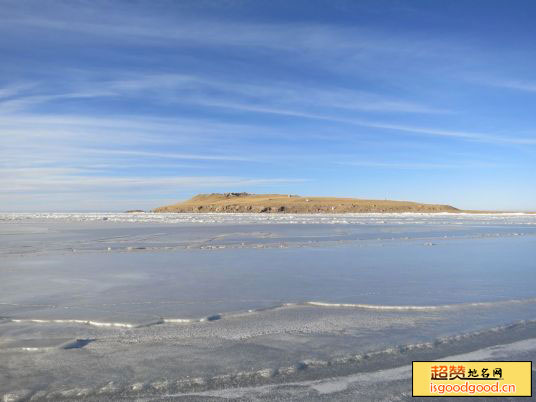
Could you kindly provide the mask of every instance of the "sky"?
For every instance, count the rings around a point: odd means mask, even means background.
[[[90,1],[0,0],[0,211],[117,211],[136,208],[149,209],[183,200],[198,193],[233,192],[272,193],[405,200],[448,204],[467,209],[536,210],[536,3],[530,0],[502,1],[292,0]]]

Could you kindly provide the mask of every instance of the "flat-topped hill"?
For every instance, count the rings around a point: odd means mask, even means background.
[[[186,201],[167,206],[156,208],[153,212],[176,212],[181,213],[204,212],[220,212],[224,213],[239,212],[264,213],[358,213],[383,212],[461,212],[457,208],[447,205],[426,204],[404,201],[378,200],[369,200],[349,198],[323,197],[303,197],[295,195],[267,194],[232,193],[216,194],[200,194]]]

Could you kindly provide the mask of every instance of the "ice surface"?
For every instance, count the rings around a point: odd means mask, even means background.
[[[166,397],[179,400],[218,398],[313,400],[354,400],[370,391],[382,399],[408,394],[409,384],[403,367],[416,358],[437,358],[536,337],[536,216],[524,214],[471,215],[458,214],[272,215],[233,214],[0,214],[0,392],[6,399],[63,400],[109,400]],[[384,386],[368,379],[380,377],[384,369],[400,375]],[[512,356],[535,356],[532,347],[521,350],[507,349]]]

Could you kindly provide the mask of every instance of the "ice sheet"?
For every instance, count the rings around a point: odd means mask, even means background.
[[[241,398],[305,400],[353,399],[373,391],[388,401],[409,391],[406,376],[385,385],[358,385],[386,370],[395,370],[416,358],[435,358],[536,337],[536,217],[531,215],[391,214],[304,216],[231,214],[227,215],[129,214],[3,214],[0,218],[0,393],[10,400],[22,399],[47,400],[110,400],[165,397],[178,400],[238,397],[237,385],[248,391]],[[512,355],[534,356],[529,349]]]

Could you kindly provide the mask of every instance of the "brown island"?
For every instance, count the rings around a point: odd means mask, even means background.
[[[383,200],[369,200],[350,198],[322,197],[305,197],[293,195],[236,193],[200,194],[186,201],[154,209],[153,212],[190,213],[194,212],[245,213],[353,213],[389,212],[462,212],[458,209],[448,205],[424,204],[415,202]]]

